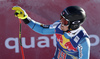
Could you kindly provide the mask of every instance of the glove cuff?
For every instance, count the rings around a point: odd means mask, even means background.
[[[30,19],[32,18],[28,17],[24,19],[22,19],[25,24],[27,24],[32,20]]]

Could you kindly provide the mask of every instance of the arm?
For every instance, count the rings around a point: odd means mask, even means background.
[[[11,9],[14,10],[15,10],[15,16],[18,17],[18,18],[23,20],[25,24],[26,24],[32,29],[36,32],[40,33],[41,34],[54,34],[55,32],[55,28],[51,26],[53,25],[44,25],[40,23],[35,21],[28,17],[27,12],[26,14],[25,10],[18,6],[15,6]],[[52,28],[51,29],[51,27],[52,27]]]
[[[31,19],[32,18],[26,18],[28,19],[24,19],[28,21],[24,21],[31,29],[38,33],[43,34],[54,34],[55,32],[55,28],[51,28],[50,29],[51,25],[44,25]],[[28,22],[28,23],[27,24],[27,22]]]
[[[90,53],[90,43],[89,38],[85,37],[83,38],[82,39],[82,40],[78,46],[79,55],[79,59],[89,59]]]

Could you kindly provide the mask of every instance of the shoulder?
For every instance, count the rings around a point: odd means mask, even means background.
[[[56,28],[57,26],[60,22],[60,20],[57,21],[52,24],[51,24],[49,28]]]
[[[82,26],[81,29],[84,35],[81,39],[80,43],[82,43],[80,44],[84,43],[91,45],[90,44],[89,36],[86,31]]]
[[[81,26],[80,29],[83,33],[85,35],[82,37],[86,37],[89,38],[89,36],[85,29]]]

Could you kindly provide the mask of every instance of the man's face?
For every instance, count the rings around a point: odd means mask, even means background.
[[[61,22],[61,30],[66,31],[67,31],[69,26],[64,26]]]
[[[66,31],[68,30],[69,24],[68,26],[68,21],[65,20],[67,19],[64,19],[61,15],[60,21],[61,19],[60,23],[61,21],[61,30]]]

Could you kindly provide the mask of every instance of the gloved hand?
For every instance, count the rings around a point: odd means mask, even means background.
[[[24,11],[21,7],[17,6],[15,6],[11,9],[14,10],[15,10],[15,16],[19,18],[20,19],[26,19],[28,16],[26,12],[25,13],[25,9]]]

